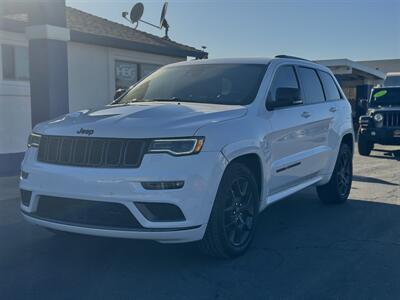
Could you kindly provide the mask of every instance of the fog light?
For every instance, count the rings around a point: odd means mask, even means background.
[[[376,136],[376,132],[374,131],[372,131],[371,134],[372,136]]]
[[[180,208],[173,204],[165,203],[153,203],[135,202],[135,205],[144,216],[147,219],[152,222],[168,222],[181,221],[185,221],[185,218]]]
[[[25,172],[21,170],[20,178],[21,177],[23,179],[27,179],[29,175],[29,173],[27,172]]]
[[[179,189],[183,187],[184,185],[184,181],[168,181],[166,182],[143,182],[141,183],[144,189],[151,190],[155,190],[174,189]]]
[[[24,206],[29,207],[31,199],[32,193],[31,191],[23,190],[22,189],[20,190],[21,196],[21,201]]]

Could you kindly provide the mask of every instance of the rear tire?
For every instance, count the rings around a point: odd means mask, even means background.
[[[353,172],[352,163],[352,152],[350,147],[346,144],[342,144],[340,148],[335,167],[330,180],[327,184],[321,186],[317,186],[317,192],[319,197],[322,202],[331,204],[336,203],[342,203],[346,201],[350,193],[352,181]]]
[[[260,197],[257,183],[253,174],[245,165],[238,163],[233,163],[227,167],[219,186],[205,234],[200,244],[201,250],[208,255],[220,258],[232,258],[242,255],[248,248],[253,238],[257,218],[259,209],[259,201]]]
[[[365,156],[369,156],[374,146],[372,142],[367,139],[368,138],[361,134],[359,134],[358,139],[358,151],[360,155]]]

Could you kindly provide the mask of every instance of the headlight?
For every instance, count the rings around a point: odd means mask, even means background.
[[[41,135],[35,133],[31,133],[28,139],[28,148],[31,147],[39,147],[40,143]]]
[[[167,139],[158,139],[151,142],[149,147],[148,152],[153,153],[161,153],[159,152],[167,153],[178,156],[185,155],[196,154],[200,152],[204,143],[204,137],[195,137],[191,138]]]
[[[374,115],[374,120],[379,123],[380,122],[384,121],[383,120],[383,115],[379,113],[378,113]]]

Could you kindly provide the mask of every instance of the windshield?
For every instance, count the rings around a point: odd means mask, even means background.
[[[397,76],[389,76],[385,79],[384,84],[384,86],[400,86],[400,75],[395,75]]]
[[[168,67],[158,70],[127,92],[118,102],[120,104],[143,101],[169,101],[194,102],[216,104],[244,105],[252,102],[256,96],[262,79],[268,65],[246,64],[199,64],[197,65],[187,65]]]
[[[400,106],[400,87],[398,88],[388,88],[374,89],[371,94],[370,106],[372,107],[383,106]]]

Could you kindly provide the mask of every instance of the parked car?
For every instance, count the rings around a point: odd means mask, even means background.
[[[391,145],[400,145],[400,86],[398,87],[393,87],[375,88],[371,91],[371,95],[367,105],[368,110],[366,115],[360,117],[360,127],[358,133],[358,149],[360,154],[364,156],[369,156],[374,147],[374,144]]]
[[[270,204],[307,187],[316,185],[320,199],[327,203],[342,203],[348,198],[352,181],[353,130],[350,105],[330,70],[323,66],[305,60],[283,56],[270,59],[226,59],[189,61],[165,66],[137,84],[111,104],[100,109],[75,112],[36,126],[31,134],[23,163],[20,187],[22,191],[21,211],[28,221],[54,230],[101,236],[155,240],[164,243],[176,243],[198,241],[202,249],[213,256],[234,257],[242,254],[250,245],[259,213]]]

